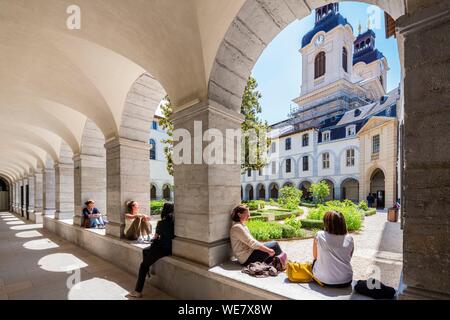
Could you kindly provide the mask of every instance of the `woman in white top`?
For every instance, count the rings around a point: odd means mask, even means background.
[[[135,201],[130,201],[127,205],[128,212],[125,216],[125,231],[124,229],[125,238],[129,240],[138,240],[139,243],[142,243],[146,241],[150,242],[151,231],[150,216],[143,214],[139,213],[139,203]]]
[[[282,251],[278,243],[275,241],[265,243],[261,243],[254,238],[245,224],[251,216],[249,210],[246,206],[240,205],[233,209],[231,216],[233,223],[230,232],[230,240],[233,252],[239,263],[245,266],[251,263],[258,262],[262,262],[271,263],[274,256],[280,255]]]
[[[321,281],[324,285],[336,287],[347,287],[352,284],[353,272],[351,264],[351,260],[354,250],[354,245],[353,238],[348,234],[344,216],[338,212],[331,211],[326,213],[324,217],[324,231],[318,232],[313,245],[313,255],[314,259],[313,268],[313,273],[317,279]]]

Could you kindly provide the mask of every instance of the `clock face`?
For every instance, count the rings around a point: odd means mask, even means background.
[[[316,46],[323,44],[324,40],[324,35],[319,35],[316,40],[315,42]]]

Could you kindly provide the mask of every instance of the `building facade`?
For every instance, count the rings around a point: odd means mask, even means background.
[[[163,141],[168,139],[167,133],[159,124],[160,115],[155,115],[150,132],[150,138],[149,142],[150,146],[150,179],[151,183],[150,188],[150,196],[151,200],[159,200],[163,199],[168,200],[173,200],[173,176],[170,175],[167,169],[167,161],[164,152],[164,145]]]
[[[359,34],[355,38],[353,28],[339,12],[339,4],[331,4],[317,9],[314,27],[302,39],[300,53],[302,57],[302,80],[300,96],[293,100],[297,105],[286,120],[272,125],[269,135],[272,139],[268,159],[268,166],[258,171],[248,171],[242,175],[242,196],[243,200],[278,198],[278,192],[283,186],[291,185],[301,189],[305,199],[310,199],[309,188],[311,184],[325,181],[330,187],[329,199],[348,199],[356,202],[366,199],[370,192],[376,199],[375,205],[380,208],[391,207],[397,199],[397,158],[398,154],[397,113],[400,96],[399,88],[386,92],[388,64],[386,58],[375,46],[375,33],[369,29],[362,34],[359,26]]]

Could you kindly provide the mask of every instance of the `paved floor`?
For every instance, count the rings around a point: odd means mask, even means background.
[[[126,294],[134,288],[135,277],[110,263],[97,257],[67,241],[43,230],[42,224],[29,224],[9,213],[0,213],[0,300],[8,299],[15,300],[98,300],[126,300]],[[159,290],[147,284],[144,293],[144,298],[155,300],[172,298]]]

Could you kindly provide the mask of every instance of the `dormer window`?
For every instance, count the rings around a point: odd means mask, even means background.
[[[346,129],[346,137],[352,137],[356,135],[356,126],[354,125],[350,126],[349,125]]]
[[[325,131],[323,132],[322,133],[322,142],[326,142],[330,141],[331,134],[330,131]]]
[[[357,108],[354,112],[354,117],[359,117],[361,115],[361,111],[358,109]]]

